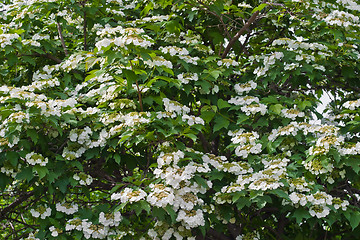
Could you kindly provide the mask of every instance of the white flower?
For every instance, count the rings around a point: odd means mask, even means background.
[[[38,217],[42,218],[40,219],[45,219],[47,217],[51,215],[51,208],[49,208],[45,205],[46,206],[40,206],[35,209],[31,209],[30,212],[32,215],[33,216],[37,218]]]
[[[122,193],[113,193],[111,196],[111,200],[116,200],[121,199],[119,200],[123,203],[127,203],[127,202],[131,203],[139,201],[146,198],[147,195],[142,189],[134,190],[130,188],[125,188],[125,189],[120,192]]]
[[[58,212],[62,212],[68,214],[68,215],[73,214],[78,211],[78,206],[77,204],[63,203],[57,203],[56,205],[56,209]]]
[[[97,42],[95,45],[97,49],[101,50],[102,47],[106,48],[107,47],[111,44],[112,41],[110,39],[104,38],[106,39],[103,39]]]
[[[176,221],[180,222],[181,221],[187,229],[195,228],[199,226],[204,226],[205,224],[203,213],[200,209],[196,210],[189,210],[191,211],[185,210],[180,210],[177,217]]]
[[[122,219],[121,213],[119,212],[110,213],[106,214],[103,212],[102,211],[99,215],[99,223],[103,224],[105,226],[118,226],[120,222]]]

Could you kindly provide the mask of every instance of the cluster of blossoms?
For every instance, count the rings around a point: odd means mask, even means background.
[[[187,121],[187,124],[191,126],[195,124],[198,124],[205,125],[205,124],[204,120],[200,117],[198,117],[191,115],[183,115],[182,118],[183,121]]]
[[[48,162],[48,158],[44,158],[41,154],[38,154],[34,152],[30,152],[32,153],[28,153],[25,157],[26,162],[27,162],[32,165],[40,164],[38,165],[42,166],[46,166],[46,165]]]
[[[177,77],[181,82],[183,84],[187,84],[191,81],[197,81],[198,79],[198,74],[196,73],[182,73],[183,74],[179,74]]]
[[[284,201],[283,204],[292,204],[296,207],[303,206],[309,206],[309,212],[311,216],[319,218],[324,218],[329,214],[331,210],[329,206],[334,206],[335,210],[341,209],[345,212],[349,203],[347,200],[343,200],[337,197],[334,197],[324,192],[318,191],[312,194],[304,192],[302,194],[299,189],[298,192],[293,192],[289,194],[289,198],[291,202]]]
[[[57,203],[56,206],[56,211],[61,212],[62,212],[69,215],[72,214],[76,213],[78,210],[78,206],[77,204],[73,204],[64,202],[65,203]]]
[[[78,173],[80,174],[75,174],[73,175],[73,179],[77,180],[77,182],[78,180],[80,185],[85,185],[83,186],[89,185],[93,182],[93,178],[89,175],[86,174],[82,172]]]
[[[96,48],[100,51],[104,48],[106,48],[112,44],[123,49],[127,49],[127,45],[132,45],[140,47],[147,48],[153,45],[152,40],[150,37],[144,34],[144,30],[139,28],[123,28],[121,27],[111,28],[107,26],[105,28],[100,31],[98,31],[100,35],[105,35],[120,34],[121,36],[113,39],[111,38],[104,38],[100,40],[95,44]]]
[[[335,25],[343,27],[356,26],[360,26],[359,21],[359,17],[350,13],[342,11],[336,10],[333,11],[325,17],[320,15],[321,14],[314,14],[314,16],[313,17],[319,20],[325,21],[328,25]]]
[[[184,228],[182,225],[178,226],[171,226],[165,222],[157,221],[152,229],[149,229],[147,233],[150,239],[155,240],[169,240],[173,237],[172,236],[176,239],[180,239],[195,240],[195,237],[192,236],[191,231],[191,230]],[[140,240],[147,240],[148,238],[141,237]]]
[[[243,93],[247,93],[254,89],[256,89],[257,85],[257,83],[255,83],[255,82],[251,80],[251,81],[241,84],[235,84],[234,88],[237,93],[237,94],[242,95]]]
[[[281,112],[284,117],[289,118],[293,120],[294,120],[298,117],[304,117],[305,115],[305,113],[300,111],[296,109],[282,109]]]
[[[227,68],[229,68],[231,66],[235,67],[239,65],[239,63],[234,60],[230,59],[221,59],[223,60],[219,60],[217,63],[218,66],[223,66]]]
[[[231,104],[242,106],[239,109],[243,112],[248,116],[253,115],[260,112],[262,116],[263,115],[266,114],[267,110],[267,106],[264,104],[260,103],[260,101],[258,97],[250,96],[251,95],[247,96],[236,96],[227,101]],[[235,91],[240,95],[244,93],[248,93],[249,92],[257,87],[256,83],[252,81],[251,81],[241,84],[236,84],[235,87]]]
[[[190,108],[186,106],[184,106],[179,103],[175,101],[173,101],[167,98],[163,98],[164,108],[165,106],[165,111],[171,113],[171,117],[176,117],[176,115],[184,115],[190,112]]]
[[[356,99],[358,100],[349,101],[344,103],[343,107],[351,110],[356,110],[354,109],[360,108],[360,99]]]
[[[119,193],[113,193],[111,196],[111,200],[119,200],[123,203],[127,203],[127,202],[131,203],[140,201],[141,200],[146,198],[147,194],[141,189],[135,190],[131,188],[125,188]]]
[[[261,144],[256,142],[259,138],[259,137],[258,133],[254,132],[243,132],[245,131],[241,129],[234,132],[229,131],[227,134],[233,138],[231,140],[233,144],[238,145],[235,149],[235,154],[240,157],[245,158],[247,158],[249,154],[256,154],[260,153],[262,149],[262,145]]]
[[[158,66],[161,67],[166,67],[172,69],[173,67],[173,65],[171,61],[167,60],[163,57],[159,56],[156,56],[152,57],[152,60],[147,60],[143,62],[151,68]]]
[[[31,209],[30,212],[32,215],[32,216],[37,218],[40,217],[41,219],[45,219],[45,218],[50,216],[52,211],[52,209],[46,205],[43,206],[41,205],[39,206],[35,209]]]
[[[268,55],[251,56],[250,58],[252,59],[249,59],[253,61],[262,62],[264,66],[258,67],[254,70],[254,74],[258,77],[265,75],[270,68],[271,67],[275,64],[277,60],[279,61],[284,57],[284,53],[282,52],[275,52]]]
[[[272,159],[264,159],[262,162],[264,166],[264,170],[261,170],[257,172],[246,172],[243,174],[239,174],[236,181],[232,183],[228,186],[224,186],[221,190],[222,191],[215,194],[214,199],[218,204],[232,203],[232,198],[229,198],[229,194],[239,192],[245,190],[249,191],[260,190],[264,191],[277,189],[284,186],[284,184],[281,180],[286,178],[287,175],[286,168],[290,160],[287,157],[280,157]]]
[[[75,219],[72,219],[68,220],[65,228],[66,231],[71,231],[73,230],[82,231],[86,239],[92,238],[99,239],[103,239],[107,237],[110,231],[109,227],[102,224],[95,224],[85,219],[73,218]]]

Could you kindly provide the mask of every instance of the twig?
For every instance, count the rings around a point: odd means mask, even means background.
[[[86,51],[88,50],[87,43],[87,16],[85,8],[84,10],[84,23],[83,27],[84,35],[84,50]]]
[[[229,42],[224,51],[221,57],[222,59],[226,58],[227,55],[235,43],[245,31],[247,31],[252,23],[256,20],[260,12],[258,11],[256,11],[248,20],[244,25],[235,35]]]
[[[6,215],[9,212],[19,205],[25,201],[35,193],[33,192],[26,192],[26,193],[22,195],[18,198],[12,203],[6,207],[1,210],[0,213],[0,219],[3,219]]]
[[[64,50],[65,55],[67,56],[69,55],[66,47],[62,32],[61,27],[59,22],[57,20],[57,27],[58,31],[62,46]]]

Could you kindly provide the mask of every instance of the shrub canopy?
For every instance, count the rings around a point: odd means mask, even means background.
[[[0,239],[138,239],[142,240],[199,239],[216,240],[269,239],[354,239],[360,235],[360,174],[360,116],[360,60],[360,4],[351,0],[284,0],[272,1],[244,0],[142,0],[5,0],[0,5],[0,187]],[[319,110],[320,97],[327,94],[331,99],[325,110]]]

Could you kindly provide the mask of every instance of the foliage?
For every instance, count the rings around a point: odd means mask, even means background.
[[[356,239],[360,232],[359,190],[360,152],[359,132],[360,128],[360,83],[358,75],[360,70],[359,5],[353,0],[285,0],[271,1],[247,0],[243,2],[235,0],[150,0],[138,1],[116,0],[5,0],[0,6],[0,137],[1,239],[223,239]],[[331,93],[333,97],[325,112],[317,112],[320,96]]]

